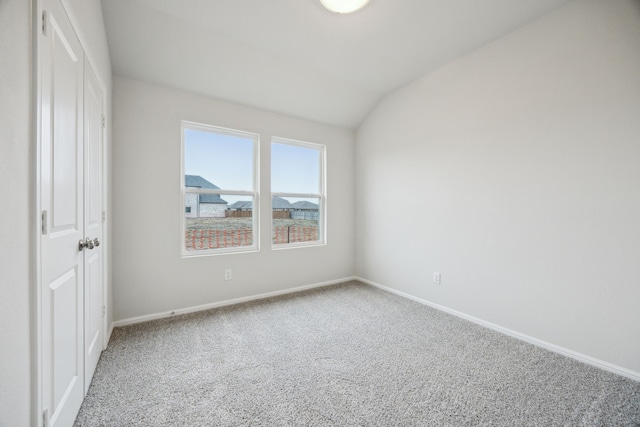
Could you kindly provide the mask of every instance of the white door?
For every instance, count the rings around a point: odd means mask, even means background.
[[[84,236],[84,192],[83,109],[83,52],[59,0],[43,0],[44,30],[39,32],[41,118],[40,191],[43,225],[41,240],[41,309],[40,320],[42,359],[42,407],[50,426],[72,426],[84,396],[84,352],[83,341],[84,319],[84,251],[79,251],[79,242]]]
[[[99,82],[89,62],[85,59],[84,112],[84,135],[85,165],[84,174],[85,178],[84,193],[85,206],[84,211],[85,231],[84,236],[90,238],[91,244],[84,250],[85,264],[85,283],[84,287],[85,309],[84,313],[85,381],[84,388],[86,393],[103,348],[103,220],[103,97],[103,92]]]

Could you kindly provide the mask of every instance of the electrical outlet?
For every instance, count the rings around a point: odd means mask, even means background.
[[[441,282],[441,274],[438,272],[434,272],[433,275],[433,283],[436,284],[440,284]]]
[[[225,280],[232,280],[232,270],[230,269],[226,269],[225,272],[225,277],[224,275]]]

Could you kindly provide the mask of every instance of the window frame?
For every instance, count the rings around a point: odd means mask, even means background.
[[[260,193],[260,171],[259,167],[260,151],[260,135],[256,133],[189,121],[181,120],[181,150],[180,173],[180,191],[181,251],[182,258],[186,258],[241,253],[258,252],[260,248],[260,232],[259,228],[260,220]],[[185,186],[185,133],[186,129],[252,139],[253,143],[252,169],[253,173],[253,191],[227,189],[221,188],[217,190],[213,189],[199,189]],[[249,196],[253,198],[252,215],[252,246],[247,246],[186,251],[186,228],[185,199],[187,194],[207,194],[235,196]]]
[[[270,185],[273,176],[272,149],[274,143],[319,150],[319,193],[303,193],[273,192],[271,187],[270,208],[270,237],[272,250],[279,250],[323,246],[327,244],[327,186],[326,182],[327,148],[326,144],[321,144],[281,137],[273,136],[269,147],[270,151]],[[273,197],[312,198],[317,198],[319,202],[318,236],[318,240],[313,241],[286,243],[274,243],[272,237],[274,232],[273,213]]]

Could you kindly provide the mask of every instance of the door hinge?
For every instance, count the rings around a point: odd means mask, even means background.
[[[48,231],[48,218],[47,220],[48,215],[47,210],[43,210],[41,214],[41,219],[42,223],[41,226],[41,230],[43,235],[46,235]]]
[[[106,220],[106,212],[104,211],[102,211],[102,222],[105,222]]]
[[[43,411],[43,427],[48,427],[49,425],[49,419],[48,408],[45,408]]]
[[[105,317],[106,315],[106,306],[103,306],[102,309],[102,317]]]
[[[106,119],[104,115],[102,117],[102,128],[104,129],[106,126]]]
[[[43,35],[47,36],[47,12],[45,11],[43,11],[42,18],[42,31]]]

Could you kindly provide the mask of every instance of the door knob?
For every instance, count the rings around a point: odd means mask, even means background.
[[[94,241],[88,238],[84,239],[86,240],[80,240],[78,245],[79,249],[79,251],[81,251],[85,248],[92,249],[94,248]],[[99,246],[99,242],[98,240],[98,244]]]
[[[95,238],[93,241],[93,242],[95,246],[95,247],[100,246],[100,243],[99,238]]]

